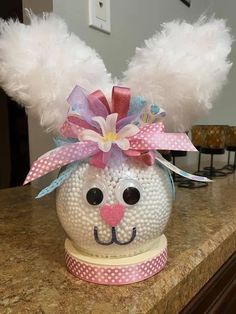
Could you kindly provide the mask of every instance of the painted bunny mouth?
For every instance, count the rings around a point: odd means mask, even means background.
[[[117,238],[116,231],[115,227],[112,227],[111,231],[112,235],[112,237],[110,241],[108,242],[104,242],[99,239],[98,230],[98,228],[96,227],[94,227],[94,236],[95,240],[98,244],[105,245],[110,245],[114,243],[120,245],[125,245],[129,244],[135,239],[136,235],[136,228],[135,226],[132,230],[132,234],[130,240],[129,240],[125,242],[120,242]]]

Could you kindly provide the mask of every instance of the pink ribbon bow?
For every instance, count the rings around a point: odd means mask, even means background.
[[[112,94],[111,109],[103,93],[99,90],[91,94],[87,95],[85,90],[76,86],[68,98],[68,102],[70,106],[67,118],[60,131],[63,137],[68,138],[78,139],[78,142],[68,143],[50,151],[34,162],[26,178],[24,185],[58,168],[78,160],[82,160],[89,158],[90,164],[103,169],[114,155],[127,156],[133,158],[141,159],[145,164],[150,165],[154,164],[155,157],[153,151],[158,150],[170,150],[197,151],[185,133],[165,133],[163,122],[146,124],[139,128],[132,123],[138,115],[128,115],[131,97],[130,88],[113,86]]]

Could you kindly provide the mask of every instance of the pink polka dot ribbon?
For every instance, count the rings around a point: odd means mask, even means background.
[[[78,142],[70,144],[65,145],[50,151],[44,155],[34,162],[25,180],[24,185],[58,168],[78,160],[82,160],[87,158],[95,154],[99,151],[97,144],[89,141],[82,142]]]
[[[141,128],[139,133],[130,138],[130,149],[133,150],[143,151],[156,150],[169,150],[192,151],[197,151],[193,144],[185,133],[163,133],[163,124],[149,124]]]
[[[161,271],[164,267],[167,261],[167,249],[165,248],[160,254],[146,261],[132,265],[122,266],[107,266],[95,265],[84,262],[77,259],[67,251],[65,253],[65,259],[67,268],[70,273],[76,277],[86,281],[99,284],[110,285],[123,285],[138,282],[146,279],[156,274]]]

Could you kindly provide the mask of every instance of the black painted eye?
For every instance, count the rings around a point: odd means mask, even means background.
[[[103,199],[104,198],[103,193],[99,188],[95,187],[94,187],[90,189],[89,189],[86,195],[87,202],[91,205],[95,205],[94,206],[98,205],[102,203]]]
[[[133,205],[137,203],[140,199],[140,193],[138,189],[134,187],[129,187],[125,189],[123,193],[123,200],[129,205]]]
[[[137,204],[140,200],[142,196],[142,187],[140,183],[136,180],[134,179],[129,178],[121,180],[118,184],[117,184],[115,192],[116,192],[116,197],[119,202],[124,204],[125,205],[131,206]]]

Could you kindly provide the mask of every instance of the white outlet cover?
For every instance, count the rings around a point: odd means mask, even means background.
[[[95,6],[96,4],[95,10],[96,18],[97,18],[105,22],[106,22],[106,9],[107,11],[106,4],[106,0],[101,0],[99,1],[95,1]]]
[[[89,26],[99,30],[103,32],[110,33],[111,31],[110,11],[110,0],[89,0]]]

